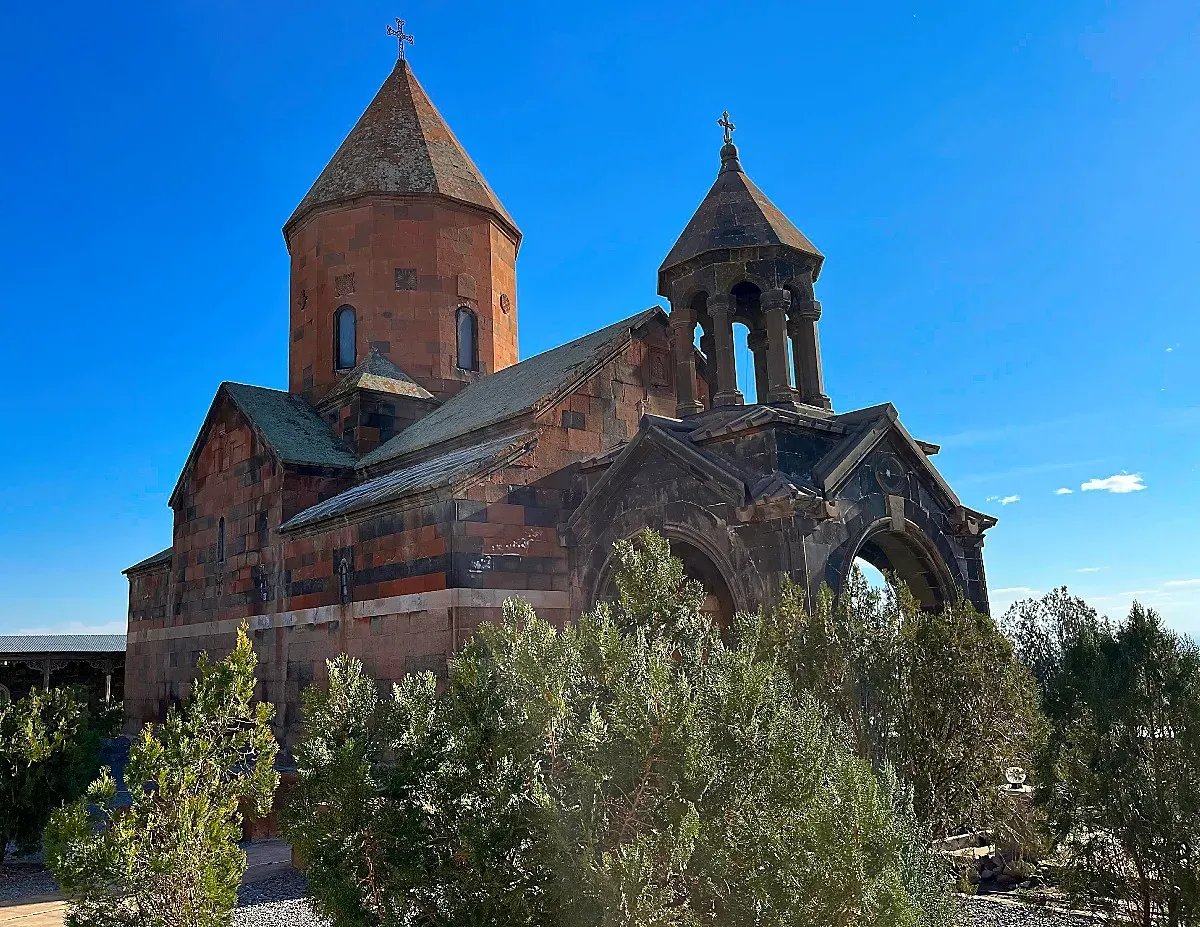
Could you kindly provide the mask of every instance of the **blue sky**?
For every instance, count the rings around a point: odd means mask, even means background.
[[[936,462],[967,504],[1001,516],[984,552],[995,607],[1063,583],[1115,616],[1135,597],[1160,610],[1176,628],[1200,634],[1200,362],[1200,169],[1200,6],[1150,0],[994,4],[755,2],[553,3],[363,2],[138,2],[114,5],[19,5],[7,11],[1,53],[0,260],[11,372],[0,439],[0,631],[125,627],[125,567],[170,543],[169,492],[220,380],[286,387],[288,261],[279,228],[389,71],[396,49],[384,26],[400,14],[417,37],[410,55],[419,78],[526,234],[518,268],[523,357],[656,303],[655,269],[716,175],[722,109],[731,110],[746,171],[828,256],[818,288],[827,389],[839,411],[891,400],[914,435],[944,446]]]

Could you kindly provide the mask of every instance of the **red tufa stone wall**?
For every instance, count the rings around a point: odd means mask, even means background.
[[[289,390],[317,402],[336,381],[333,317],[340,305],[354,306],[357,319],[357,356],[360,361],[373,347],[439,398],[449,397],[470,381],[517,362],[516,261],[517,244],[486,213],[437,197],[365,197],[340,208],[314,213],[289,234],[288,246],[292,258]],[[457,368],[456,309],[470,307],[478,321],[479,372]]]
[[[296,742],[299,696],[305,686],[327,682],[326,660],[342,652],[360,658],[382,686],[416,670],[444,676],[448,659],[483,620],[498,620],[503,600],[510,594],[527,596],[543,617],[561,626],[570,619],[567,552],[557,531],[579,500],[572,498],[572,475],[577,461],[612,447],[634,434],[642,411],[671,416],[676,402],[668,334],[662,326],[654,326],[561,401],[541,412],[534,423],[538,445],[521,460],[454,495],[412,500],[405,506],[307,535],[279,535],[280,522],[336,490],[336,479],[278,466],[234,408],[222,408],[179,501],[171,601],[178,603],[176,613],[156,622],[134,617],[153,610],[133,598],[149,587],[142,575],[132,575],[127,714],[131,727],[160,716],[173,696],[182,697],[199,649],[219,656],[229,651],[239,619],[250,616],[260,662],[261,697],[277,705],[277,733],[287,748]],[[215,564],[215,527],[220,513],[227,518],[226,564]],[[343,591],[338,566],[347,561],[347,584]],[[269,531],[258,531],[265,512]]]

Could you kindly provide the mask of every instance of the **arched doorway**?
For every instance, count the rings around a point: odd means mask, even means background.
[[[860,543],[851,563],[861,561],[873,568],[893,582],[903,582],[925,611],[941,610],[955,595],[955,585],[941,556],[912,530],[901,533],[886,527],[885,521],[884,526],[868,532]],[[874,577],[864,569],[869,585]]]
[[[727,582],[719,569],[703,551],[686,541],[677,539],[669,539],[671,554],[682,561],[686,575],[704,586],[706,594],[703,610],[714,618],[721,628],[727,629],[731,627],[735,610],[734,601]]]
[[[722,629],[728,629],[732,627],[736,604],[728,582],[724,574],[709,555],[689,541],[667,536],[672,556],[681,561],[687,577],[698,582],[704,587],[707,596],[701,610],[713,618]],[[615,600],[618,594],[615,584],[615,562],[611,556],[604,566],[597,587],[597,593],[593,601]]]

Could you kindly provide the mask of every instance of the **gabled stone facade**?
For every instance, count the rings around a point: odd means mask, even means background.
[[[814,595],[823,583],[839,594],[856,556],[901,575],[930,609],[960,594],[987,610],[981,543],[995,519],[963,507],[929,460],[938,448],[912,439],[890,405],[838,415],[825,392],[816,325],[821,310],[812,288],[825,258],[746,176],[732,143],[725,144],[718,179],[664,262],[657,282],[671,309],[650,308],[540,355],[517,362],[515,257],[521,234],[402,61],[284,228],[293,261],[289,391],[226,383],[220,387],[171,497],[174,530],[171,547],[131,568],[125,711],[131,727],[157,719],[188,689],[200,651],[219,657],[231,648],[238,624],[249,623],[260,659],[260,697],[274,704],[285,747],[295,742],[300,691],[325,679],[327,659],[344,652],[360,658],[382,685],[418,670],[445,676],[447,661],[482,621],[497,619],[505,598],[524,595],[548,620],[567,623],[610,591],[612,543],[651,526],[666,535],[721,617],[769,602],[789,576]],[[734,323],[748,327],[759,403],[746,405],[734,369]]]

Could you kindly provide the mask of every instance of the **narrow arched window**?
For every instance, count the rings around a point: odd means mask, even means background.
[[[350,604],[350,566],[347,558],[343,557],[340,561],[338,567],[340,600],[343,605]]]
[[[217,562],[221,563],[225,561],[226,533],[226,522],[224,517],[220,517],[218,525],[217,546]]]
[[[354,308],[345,304],[335,312],[335,347],[336,369],[341,370],[352,369],[356,364],[356,317]]]
[[[469,308],[461,307],[457,310],[456,319],[457,341],[457,367],[466,370],[478,370],[478,332],[476,316]]]

